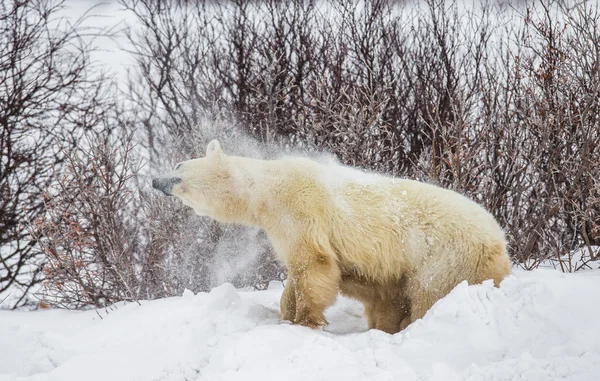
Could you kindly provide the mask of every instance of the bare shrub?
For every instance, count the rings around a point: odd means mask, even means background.
[[[80,142],[87,147],[66,153],[65,171],[57,175],[56,182],[44,193],[45,213],[36,219],[32,227],[32,234],[38,242],[46,258],[43,287],[39,295],[46,305],[55,305],[67,308],[78,308],[89,305],[102,307],[117,301],[137,299],[143,284],[137,276],[136,266],[141,262],[136,256],[138,243],[137,223],[131,219],[131,208],[134,197],[133,190],[127,187],[137,168],[132,155],[133,149],[131,138],[126,138],[123,146],[117,145],[115,136],[110,135]]]
[[[84,18],[70,23],[58,16],[63,3],[38,0],[8,0],[0,3],[0,293],[12,293],[4,306],[16,307],[36,302],[27,297],[28,293],[41,279],[42,262],[37,244],[26,228],[27,223],[44,213],[43,193],[53,181],[53,175],[60,173],[65,160],[65,153],[76,147],[82,136],[100,128],[105,111],[111,107],[107,83],[99,71],[94,70],[89,58],[90,46],[82,40]]]

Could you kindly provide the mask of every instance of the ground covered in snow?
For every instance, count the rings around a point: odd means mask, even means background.
[[[122,304],[111,310],[76,312],[53,310],[29,312],[0,311],[0,381],[37,380],[144,380],[245,380],[486,380],[600,380],[600,295],[600,270],[566,275],[553,270],[537,270],[532,272],[516,271],[497,289],[490,284],[470,286],[462,284],[432,308],[424,318],[395,336],[367,329],[360,304],[342,298],[326,313],[331,324],[321,332],[279,321],[278,310],[281,286],[262,292],[240,291],[227,284],[198,295],[186,292],[183,296],[149,302]]]

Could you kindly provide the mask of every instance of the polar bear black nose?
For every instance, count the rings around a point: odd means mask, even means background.
[[[171,193],[173,185],[181,182],[181,179],[176,177],[173,177],[169,178],[156,178],[152,180],[152,187],[155,189],[159,190],[165,194],[166,195],[171,195]]]

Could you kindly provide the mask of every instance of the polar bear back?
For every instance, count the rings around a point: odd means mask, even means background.
[[[493,217],[482,207],[473,201],[453,191],[413,180],[390,178],[333,164],[325,165],[305,159],[288,158],[283,162],[294,181],[302,181],[306,186],[319,188],[320,197],[311,196],[310,202],[303,203],[303,215],[309,216],[325,231],[342,267],[371,279],[395,281],[404,276],[422,277],[424,283],[452,284],[465,279],[473,283],[482,281],[477,266],[490,260],[485,256],[504,255],[505,242],[504,233]],[[293,202],[298,203],[298,194],[294,194]],[[440,272],[446,277],[451,279],[440,279]]]

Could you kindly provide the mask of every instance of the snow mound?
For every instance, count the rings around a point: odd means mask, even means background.
[[[187,291],[180,297],[147,302],[115,305],[112,310],[76,312],[54,310],[30,312],[0,311],[0,380],[227,380],[399,380],[596,380],[600,371],[600,331],[597,326],[597,318],[600,314],[597,292],[600,286],[600,273],[564,274],[551,270],[538,270],[533,272],[517,271],[496,288],[490,283],[472,286],[462,283],[430,310],[424,318],[395,336],[367,328],[361,305],[343,297],[326,312],[330,325],[323,330],[317,331],[280,321],[278,308],[281,286],[258,292],[240,291],[227,284],[197,295]]]

